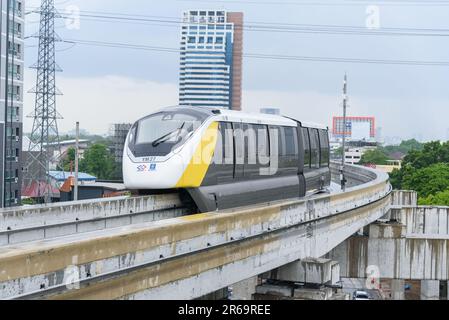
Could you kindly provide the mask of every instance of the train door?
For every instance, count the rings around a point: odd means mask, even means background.
[[[234,181],[234,141],[233,128],[232,123],[226,122],[220,122],[219,127],[220,133],[219,142],[216,147],[221,148],[221,156],[216,165],[218,169],[217,178],[217,184],[223,184],[230,183]]]
[[[308,128],[310,140],[311,160],[310,185],[309,190],[316,190],[320,188],[320,176],[321,178],[320,171],[320,149],[319,134],[319,130],[312,128]]]
[[[303,198],[306,194],[306,181],[304,173],[305,169],[306,156],[305,151],[306,149],[303,129],[300,123],[299,122],[297,128],[297,132],[298,156],[298,169],[299,191],[299,196]],[[308,164],[310,161],[310,157],[307,162]],[[309,148],[308,145],[307,148]]]
[[[234,149],[235,153],[234,174],[234,180],[238,181],[243,179],[244,175],[244,168],[246,149],[245,151],[244,138],[243,125],[239,122],[232,123],[234,134],[234,144],[235,148]]]

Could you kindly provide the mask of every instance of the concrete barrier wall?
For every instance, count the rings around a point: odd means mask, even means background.
[[[164,209],[180,207],[181,203],[178,194],[168,194],[164,195],[158,195],[132,198],[128,197],[124,197],[109,199],[103,199],[63,203],[46,205],[28,206],[4,210],[0,210],[0,232],[60,224],[74,222],[84,221],[130,214],[134,214]]]
[[[374,171],[368,168],[360,166],[356,166],[346,165],[345,168],[345,177],[347,181],[346,185],[348,189],[349,188],[368,183],[376,179],[378,174]],[[340,174],[341,164],[332,161],[331,166],[332,181],[335,183],[340,184]]]
[[[401,207],[408,206],[417,206],[418,201],[418,197],[417,192],[413,191],[395,190],[392,194],[392,206],[397,206]]]
[[[407,237],[425,237],[431,239],[436,239],[444,237],[449,237],[449,207],[410,207],[408,208],[404,208],[400,210],[400,220],[398,221],[407,226]]]

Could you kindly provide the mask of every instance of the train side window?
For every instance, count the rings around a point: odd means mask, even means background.
[[[320,138],[321,158],[321,167],[329,167],[330,155],[329,139],[328,132],[325,130],[320,130]]]
[[[317,129],[309,129],[310,142],[311,152],[311,167],[315,169],[320,168],[320,160],[319,139],[319,134]]]
[[[243,125],[244,129],[244,134],[245,148],[244,148],[247,154],[246,153],[245,160],[245,165],[253,165],[257,163],[257,133],[256,126],[252,124],[245,124]]]
[[[221,130],[222,150],[222,157],[223,161],[222,164],[225,164],[232,165],[234,161],[234,144],[233,131],[232,124],[223,122],[224,123],[220,123]]]
[[[309,132],[307,128],[301,128],[302,132],[304,149],[304,167],[306,168],[310,168],[311,164],[311,156],[310,143]]]
[[[281,154],[281,149],[280,140],[281,142],[279,127],[275,126],[269,126],[270,149],[270,155],[278,158]]]
[[[286,141],[285,132],[283,127],[277,127],[278,129],[278,145],[279,155],[282,156],[286,156],[287,154],[286,145]]]
[[[269,144],[268,127],[264,125],[258,125],[256,126],[255,126],[257,130],[257,150],[258,160],[259,162],[266,157],[269,157],[270,153],[269,152]]]
[[[236,159],[236,164],[240,164],[240,165],[244,164],[245,156],[244,131],[243,133],[242,123],[235,123],[233,124],[234,130],[235,145]]]
[[[297,133],[296,128],[290,127],[285,127],[283,128],[285,135],[285,144],[286,150],[285,155],[288,156],[297,156],[298,154],[298,146]]]

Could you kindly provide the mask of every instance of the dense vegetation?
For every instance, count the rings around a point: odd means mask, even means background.
[[[386,165],[388,160],[390,159],[388,156],[383,150],[379,149],[374,149],[376,150],[370,150],[365,153],[362,157],[360,161],[361,166],[362,165],[372,164],[381,165]]]
[[[401,170],[395,170],[391,175],[391,182],[394,188],[398,189],[417,190],[419,197],[419,203],[423,205],[449,205],[449,142],[443,143],[436,141],[425,144],[421,150],[412,150],[405,156]]]
[[[369,151],[363,155],[360,163],[363,165],[367,164],[386,165],[388,160],[399,160],[405,156],[409,153],[413,151],[420,151],[424,149],[424,145],[414,139],[404,141],[398,146],[392,146],[380,147],[375,150]]]
[[[118,179],[117,174],[117,166],[112,155],[105,144],[97,143],[92,145],[91,145],[89,149],[85,151],[83,159],[80,160],[79,167],[79,171],[87,173],[92,175],[96,177],[100,180],[113,180]],[[63,170],[68,171],[74,170],[75,155],[75,151],[73,148],[68,151],[66,158],[63,160],[61,165]]]

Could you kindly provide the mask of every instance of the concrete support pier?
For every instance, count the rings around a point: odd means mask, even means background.
[[[440,290],[440,281],[436,280],[422,280],[421,283],[421,300],[439,300]]]
[[[309,258],[291,263],[271,271],[262,275],[262,278],[269,281],[257,287],[257,297],[268,299],[274,298],[281,299],[308,300],[349,299],[346,295],[342,294],[338,288],[340,284],[340,267],[338,262],[328,259],[322,259]]]
[[[391,291],[392,299],[395,300],[404,300],[405,298],[405,281],[403,280],[397,279],[393,279],[391,282]]]
[[[322,285],[328,284],[331,285],[336,285],[340,280],[340,269],[338,263],[329,259],[305,259],[303,260],[294,262],[271,272],[268,278],[283,281],[298,282],[307,284]]]
[[[231,286],[230,287],[232,294],[232,299],[243,300],[252,300],[253,296],[256,292],[256,288],[258,284],[258,277],[252,277],[252,278],[242,281]]]

